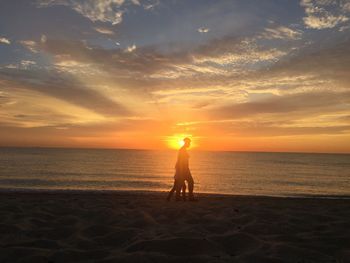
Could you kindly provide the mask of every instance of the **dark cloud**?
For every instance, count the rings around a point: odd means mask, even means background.
[[[290,58],[290,59],[278,62],[268,69],[261,73],[268,76],[273,75],[296,76],[300,75],[311,74],[318,77],[323,80],[331,79],[335,81],[350,81],[350,43],[349,39],[325,48],[319,48],[316,44],[306,50],[302,50],[295,56]]]
[[[90,63],[94,63],[102,66],[105,71],[122,75],[126,73],[148,74],[167,67],[174,64],[188,62],[190,61],[190,56],[185,53],[176,53],[168,55],[165,55],[157,51],[155,47],[147,47],[137,48],[133,51],[129,52],[120,48],[111,50],[105,49],[99,47],[87,46],[83,41],[53,40],[48,39],[45,43],[42,43],[41,48],[45,51],[57,56],[68,56],[72,59],[81,62]]]
[[[219,125],[219,127],[214,127],[217,129],[219,128],[225,131],[225,133],[229,134],[233,136],[252,137],[258,137],[260,136],[265,137],[284,136],[307,135],[331,135],[348,134],[350,130],[350,125],[337,125],[329,127],[317,126],[307,126],[307,125],[299,127],[293,127],[289,126],[285,127],[276,125],[268,125],[261,123],[252,122],[248,124],[235,123],[231,125],[229,124],[223,125]]]
[[[212,116],[216,118],[232,118],[251,117],[258,114],[288,114],[294,112],[304,112],[306,116],[311,112],[320,112],[318,113],[328,112],[332,110],[339,110],[344,109],[345,106],[350,104],[350,92],[312,92],[308,93],[301,93],[282,96],[274,96],[271,98],[260,101],[241,103],[222,107],[211,110]]]
[[[14,115],[13,117],[18,118],[31,118],[34,116],[23,114],[16,114],[18,115]]]
[[[41,69],[40,71],[15,69],[0,69],[0,75],[6,86],[14,87],[22,89],[34,90],[43,94],[54,97],[73,104],[90,110],[105,115],[111,115],[113,116],[126,115],[130,114],[129,110],[120,104],[108,98],[98,91],[90,89],[69,75],[60,73],[56,71],[50,71]]]
[[[211,67],[213,74],[209,74],[214,78],[218,69],[227,74],[227,69],[221,64],[227,64],[234,63],[236,67],[241,67],[246,64],[253,64],[260,61],[273,60],[282,55],[283,51],[266,47],[258,47],[252,39],[230,36],[211,40],[209,43],[200,45],[193,49],[184,51],[172,52],[163,52],[155,46],[136,47],[133,51],[129,52],[120,48],[116,49],[104,49],[100,47],[90,46],[81,41],[58,40],[50,39],[40,45],[43,50],[57,57],[56,59],[64,58],[74,60],[85,63],[93,63],[103,68],[105,72],[112,73],[114,77],[121,77],[139,78],[143,80],[149,80],[150,74],[160,73],[159,79],[166,77],[166,72],[171,72],[180,76],[185,77],[180,74],[187,70],[190,77],[203,77],[208,76],[208,70]]]
[[[117,122],[110,122],[90,124],[81,124],[65,123],[36,127],[22,127],[14,126],[8,123],[0,121],[0,146],[5,146],[10,145],[17,146],[39,146],[41,145],[65,147],[63,146],[76,147],[81,146],[86,147],[94,146],[93,142],[87,145],[78,139],[84,138],[97,140],[105,143],[102,144],[95,144],[100,147],[102,146],[110,147],[117,143],[122,144],[126,134],[130,134],[131,137],[136,136],[135,139],[141,139],[136,134],[147,133],[149,139],[161,129],[167,134],[171,132],[169,123],[163,121],[151,119],[123,119]],[[113,138],[113,142],[106,141],[106,138]],[[37,116],[26,116],[30,118]]]

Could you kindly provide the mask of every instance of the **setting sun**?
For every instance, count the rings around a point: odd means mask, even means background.
[[[174,135],[166,137],[165,141],[168,147],[172,149],[177,149],[181,148],[184,144],[184,143],[183,139],[187,137],[191,139],[192,141],[191,147],[193,148],[196,144],[193,142],[193,138],[192,135],[188,134],[174,134]]]

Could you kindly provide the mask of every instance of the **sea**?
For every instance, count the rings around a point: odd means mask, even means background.
[[[175,150],[165,150],[161,151],[149,150],[103,149],[28,148],[0,148],[0,191],[106,191],[122,190],[133,191],[167,191],[172,187],[174,179],[174,167],[177,155]],[[195,192],[238,195],[252,195],[294,197],[350,197],[350,154],[344,154],[241,152],[211,152],[190,150],[190,167],[195,183]]]

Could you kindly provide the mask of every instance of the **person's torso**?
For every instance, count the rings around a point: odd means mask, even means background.
[[[176,169],[189,169],[189,155],[186,149],[185,148],[181,148],[178,153],[178,157],[176,165]]]

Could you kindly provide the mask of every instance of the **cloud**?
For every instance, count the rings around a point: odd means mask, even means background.
[[[140,147],[140,143],[146,143],[143,139],[144,134],[147,134],[147,146],[151,146],[155,143],[158,147],[161,143],[158,135],[160,128],[168,134],[172,131],[169,128],[169,123],[151,119],[136,119],[126,118],[115,121],[104,122],[76,123],[72,122],[72,118],[52,113],[44,115],[46,118],[51,117],[51,120],[60,120],[64,121],[70,120],[66,123],[55,123],[55,121],[50,122],[47,126],[13,126],[0,121],[0,145],[21,145],[19,146],[36,145],[78,147],[101,147],[108,148],[121,147],[125,148],[136,147]],[[24,114],[20,115],[16,118],[25,121],[46,121],[41,116]],[[22,138],[18,144],[18,138]]]
[[[253,41],[239,38],[226,37],[214,40],[205,45],[201,45],[190,52],[187,50],[167,53],[159,51],[156,47],[149,46],[136,48],[136,46],[131,46],[127,49],[105,49],[94,46],[89,46],[85,43],[80,41],[56,40],[48,39],[47,42],[41,45],[42,49],[57,58],[66,58],[66,62],[73,61],[82,65],[90,65],[102,71],[120,85],[125,85],[128,87],[143,87],[143,89],[157,89],[161,86],[184,86],[182,87],[201,85],[216,85],[230,76],[235,75],[241,78],[255,67],[259,67],[263,62],[265,65],[273,63],[286,55],[288,51],[279,50],[275,48],[270,48],[258,47]],[[227,81],[232,83],[232,79]]]
[[[17,63],[8,64],[1,67],[0,68],[9,69],[20,69],[25,70],[30,69],[37,66],[37,63],[35,61],[31,60],[22,60]]]
[[[123,11],[120,9],[125,1],[123,0],[97,0],[99,1],[91,0],[41,0],[37,2],[39,7],[47,7],[55,5],[63,5],[68,7],[74,10],[80,14],[94,22],[99,21],[104,22],[108,22],[114,25],[121,23],[122,19]]]
[[[0,79],[8,86],[15,88],[35,91],[81,107],[106,116],[112,116],[129,115],[130,111],[125,107],[97,91],[87,87],[83,84],[75,79],[69,74],[60,72],[52,69],[51,70],[35,69],[31,70],[15,69],[2,68],[4,69],[0,69]]]
[[[350,103],[350,92],[310,92],[308,93],[300,93],[281,96],[271,96],[271,98],[259,101],[242,103],[221,107],[212,111],[216,115],[220,116],[222,118],[239,118],[253,116],[259,114],[283,114],[295,112],[304,112],[305,116],[310,110],[318,112],[333,108],[338,110],[342,108],[342,105]]]
[[[111,50],[88,45],[79,41],[57,40],[48,39],[46,43],[41,44],[40,48],[52,55],[55,59],[57,70],[80,76],[85,79],[93,75],[102,83],[107,80],[117,86],[137,92],[143,96],[149,96],[163,105],[178,103],[185,105],[190,105],[191,101],[199,105],[211,98],[212,105],[206,105],[206,110],[219,105],[246,101],[248,94],[253,92],[268,93],[280,96],[298,93],[320,91],[343,91],[350,81],[347,73],[350,68],[348,61],[350,52],[348,43],[321,50],[312,47],[307,51],[296,53],[288,58],[288,49],[281,50],[274,48],[258,46],[256,42],[242,38],[227,37],[220,39],[216,39],[204,45],[199,46],[190,52],[186,51],[170,53],[161,52],[154,47],[140,47],[130,52],[118,48]],[[156,91],[180,91],[184,91],[177,94],[161,93]]]
[[[283,26],[277,26],[279,27],[269,28],[265,28],[264,32],[262,33],[260,37],[267,39],[280,39],[293,40],[300,39],[302,35],[302,32],[298,30],[296,30]]]
[[[31,60],[21,60],[20,65],[22,69],[29,69],[31,67],[36,65],[36,62]]]
[[[261,119],[263,120],[256,119],[246,119],[240,120],[234,119],[230,119],[215,121],[203,121],[188,123],[184,125],[187,127],[198,131],[208,129],[216,134],[219,131],[221,131],[221,136],[239,136],[240,140],[243,137],[269,137],[284,136],[282,137],[300,135],[331,135],[348,134],[350,129],[350,125],[345,123],[344,124],[338,123],[332,125],[332,126],[321,124],[316,125],[312,123],[304,123],[292,120],[285,119],[281,120],[275,119],[267,120]]]
[[[143,8],[146,10],[152,10],[160,4],[160,1],[158,0],[152,0],[148,1],[149,2],[143,4]]]
[[[8,39],[4,37],[0,37],[0,43],[5,44],[9,44],[7,45],[11,44],[11,41]]]
[[[350,29],[350,25],[345,25],[347,26],[341,26],[339,29],[340,32],[342,32]]]
[[[223,121],[231,120],[223,124],[213,124],[214,130],[241,136],[281,136],[311,134],[349,134],[349,122],[345,116],[349,116],[350,94],[348,87],[350,82],[350,77],[348,73],[350,69],[350,45],[347,41],[340,44],[318,50],[311,48],[308,52],[304,51],[289,58],[276,63],[267,69],[258,70],[242,76],[239,80],[235,79],[228,81],[221,79],[220,83],[228,89],[240,89],[248,95],[240,102],[236,102],[225,93],[226,100],[219,104],[215,103],[207,107],[207,117],[211,120]]]
[[[306,15],[303,19],[305,25],[309,28],[316,29],[320,29],[333,28],[349,20],[348,12],[349,12],[348,8],[348,4],[345,0],[340,2],[333,0],[301,0],[300,4],[305,10]]]
[[[3,84],[0,89],[0,96],[4,96],[5,102],[0,98],[0,121],[2,126],[23,127],[27,128],[32,127],[63,126],[71,124],[77,125],[91,123],[99,123],[107,119],[105,116],[90,110],[54,97],[38,90],[27,87],[25,83],[3,81]]]
[[[94,29],[98,32],[102,34],[113,35],[115,34],[114,31],[111,30],[107,28],[103,27],[94,27]]]
[[[147,73],[153,73],[159,69],[176,62],[178,60],[183,62],[183,54],[165,55],[158,52],[154,49],[150,47],[137,48],[134,44],[124,50],[119,48],[115,49],[105,49],[98,47],[93,47],[87,46],[84,42],[80,41],[56,40],[49,39],[46,43],[41,46],[43,50],[53,55],[69,57],[70,59],[80,63],[93,64],[103,70],[111,73],[115,76],[119,76],[135,78],[135,77],[140,78]]]
[[[79,62],[70,58],[70,56],[64,55],[56,55],[55,58],[54,56],[55,60],[53,63],[54,68],[59,72],[67,73],[71,74],[75,76],[83,75],[85,77],[90,76],[103,75],[103,72],[96,67],[92,64]]]
[[[123,15],[127,10],[126,8],[128,3],[130,3],[137,6],[141,5],[140,0],[97,0],[38,0],[37,5],[42,8],[47,7],[58,5],[66,6],[74,10],[78,13],[94,22],[98,21],[111,23],[112,25],[116,25],[121,23],[123,19]],[[144,9],[152,9],[159,4],[158,1],[150,1],[144,4]],[[101,30],[94,28],[101,33],[108,34],[106,30]]]
[[[284,115],[294,121],[305,117],[334,111],[344,107],[348,102],[340,98],[348,98],[350,93],[345,93],[344,89],[349,81],[348,73],[349,44],[345,43],[321,50],[312,49],[295,54],[291,57],[287,57],[288,51],[259,46],[253,39],[227,37],[213,40],[192,50],[172,53],[161,52],[154,47],[140,47],[129,52],[119,48],[111,50],[89,45],[80,41],[58,40],[49,39],[44,43],[40,43],[39,48],[52,55],[56,71],[60,72],[59,76],[68,82],[62,82],[62,86],[71,86],[79,90],[89,89],[80,83],[66,78],[65,73],[69,73],[74,76],[83,75],[83,79],[92,75],[96,76],[98,81],[106,79],[118,86],[136,93],[138,89],[144,97],[149,96],[146,104],[155,103],[160,107],[168,105],[181,105],[189,110],[194,112],[198,111],[212,119],[243,118],[256,118],[263,115],[269,116]],[[110,117],[112,114],[102,107],[102,102],[97,105],[93,105],[93,95],[87,95],[87,101],[91,101],[91,106],[96,106],[96,111]],[[87,105],[76,99],[65,100],[88,109]],[[95,91],[106,99],[106,93]],[[47,95],[64,98],[51,92]],[[69,97],[75,97],[74,93],[65,94]],[[257,93],[265,93],[269,95],[261,96]],[[253,93],[257,95],[251,100]]]
[[[302,52],[298,55],[294,56],[287,60],[275,64],[267,71],[264,73],[269,77],[279,75],[292,77],[309,75],[315,77],[314,81],[323,81],[329,89],[334,88],[330,84],[331,82],[333,86],[342,87],[346,87],[348,82],[350,82],[350,77],[348,73],[350,70],[350,41],[345,41],[329,47],[320,49],[317,49],[317,45],[314,50],[312,48],[307,52]],[[318,83],[316,87],[321,88]]]
[[[199,27],[197,31],[200,33],[207,33],[211,30],[209,28],[205,27],[200,27],[200,29]]]
[[[42,35],[40,39],[41,42],[44,43],[47,41],[47,36],[46,35]]]
[[[200,46],[192,52],[191,56],[193,64],[207,68],[223,69],[224,71],[234,73],[240,73],[244,67],[246,72],[252,67],[256,66],[263,62],[267,64],[275,62],[288,53],[286,50],[281,50],[277,48],[258,46],[255,40],[251,38],[243,38],[227,36],[223,38],[213,40],[206,44]]]
[[[134,44],[130,46],[128,46],[125,50],[125,51],[130,53],[135,51],[136,49],[136,45]]]
[[[38,45],[35,41],[31,40],[23,40],[18,42],[23,45],[23,46],[29,50],[34,53],[38,53],[39,52]]]

